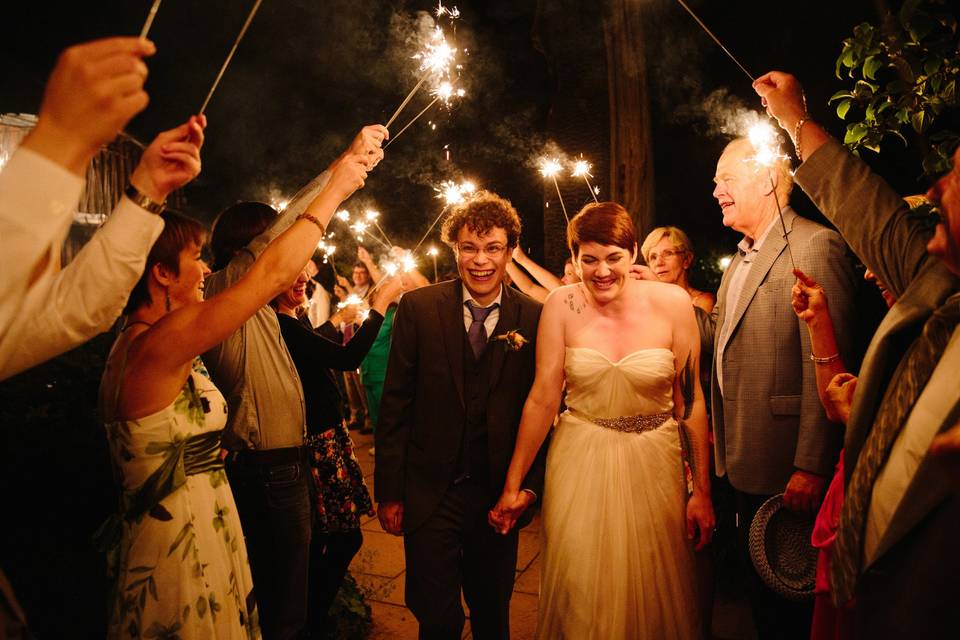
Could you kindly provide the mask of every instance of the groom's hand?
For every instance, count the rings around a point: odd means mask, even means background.
[[[536,499],[535,494],[527,490],[522,490],[518,492],[504,492],[493,509],[488,512],[488,523],[499,533],[506,536],[523,513]]]
[[[398,501],[394,502],[389,502],[379,503],[377,512],[379,521],[383,529],[388,533],[399,536],[403,534],[402,526],[403,524],[403,512],[404,508],[402,502]]]

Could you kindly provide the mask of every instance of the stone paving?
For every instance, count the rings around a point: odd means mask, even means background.
[[[372,640],[403,640],[417,638],[417,623],[411,612],[403,604],[405,569],[402,539],[383,532],[377,517],[363,519],[361,526],[364,538],[363,546],[351,565],[351,573],[367,593],[373,616]],[[529,640],[533,638],[536,626],[539,578],[539,534],[540,522],[538,517],[520,533],[516,581],[511,602],[511,640]],[[754,636],[748,610],[742,601],[734,600],[717,601],[714,609],[713,638],[726,640],[749,640]],[[353,431],[351,435],[369,488],[373,493],[373,456],[368,452],[373,439]],[[464,639],[472,638],[468,620],[465,626]]]

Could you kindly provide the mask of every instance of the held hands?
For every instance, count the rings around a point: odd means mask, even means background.
[[[24,145],[56,162],[76,174],[83,176],[87,162],[95,155],[101,146],[110,142],[130,119],[146,107],[149,98],[143,87],[148,71],[142,59],[155,54],[156,48],[152,42],[137,37],[113,37],[76,45],[65,50],[60,56],[48,80],[40,110],[37,126]]]
[[[839,373],[832,378],[825,390],[826,399],[825,408],[828,419],[844,424],[848,422],[853,399],[857,385],[857,377],[849,373]]]
[[[187,122],[173,129],[160,133],[151,143],[144,152],[140,162],[131,176],[131,184],[140,191],[156,202],[163,202],[170,193],[193,180],[201,171],[200,149],[204,141],[205,116],[192,116]]]
[[[797,79],[789,74],[776,71],[772,71],[754,80],[753,86],[770,116],[776,119],[782,128],[792,135],[797,122],[807,115],[802,88]]]
[[[349,155],[356,155],[364,157],[369,157],[371,163],[368,169],[372,170],[379,162],[383,157],[382,142],[389,137],[389,133],[386,128],[380,125],[367,125],[359,132],[345,152],[342,157]]]
[[[497,503],[488,513],[488,522],[496,532],[502,535],[508,534],[526,509],[534,502],[535,498],[531,492],[523,490],[519,491],[510,491],[505,489]]]
[[[797,316],[806,323],[810,324],[818,319],[829,318],[828,301],[823,288],[814,280],[798,269],[794,269],[793,273],[798,279],[791,291],[791,304]]]
[[[686,508],[686,516],[687,538],[693,540],[699,530],[699,536],[695,549],[699,551],[706,547],[711,541],[716,525],[714,509],[710,498],[695,491],[688,501]]]
[[[403,515],[404,507],[402,502],[384,502],[378,504],[377,515],[382,528],[388,533],[398,536],[403,535]]]
[[[789,509],[796,512],[814,515],[819,508],[826,484],[826,478],[816,474],[798,469],[792,475],[783,494],[783,503]]]

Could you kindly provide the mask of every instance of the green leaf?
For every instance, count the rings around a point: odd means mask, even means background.
[[[862,123],[855,123],[848,126],[844,141],[845,144],[855,144],[860,142],[866,134],[868,130],[868,127]]]
[[[942,65],[943,61],[940,57],[935,55],[931,55],[931,57],[926,60],[924,64],[924,71],[927,75],[931,75],[939,71]]]
[[[908,109],[902,108],[897,111],[896,116],[896,120],[902,124],[908,124],[910,116]]]
[[[957,106],[958,102],[958,97],[956,89],[956,80],[950,80],[945,86],[940,93],[940,95],[947,104],[951,106]]]
[[[897,130],[890,130],[888,133],[900,139],[906,148],[908,146],[908,142],[904,135]]]
[[[863,63],[863,73],[865,77],[871,80],[876,80],[875,75],[883,65],[882,61],[876,56],[868,56]]]
[[[837,92],[828,100],[828,104],[838,99],[845,98],[852,98],[854,94],[847,90],[842,90]]]
[[[853,47],[846,47],[842,53],[840,60],[843,66],[850,68],[853,68],[855,65],[854,51]]]
[[[929,119],[927,118],[926,111],[921,110],[911,115],[911,124],[914,130],[918,133],[923,133],[929,125]]]
[[[837,115],[840,119],[844,119],[851,105],[852,101],[848,99],[843,101],[837,106],[836,111]]]

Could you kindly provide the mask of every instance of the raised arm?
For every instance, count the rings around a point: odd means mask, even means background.
[[[909,216],[909,207],[895,191],[863,162],[826,133],[816,122],[806,120],[798,130],[797,126],[806,115],[801,88],[795,77],[775,70],[757,79],[754,86],[759,95],[765,100],[769,111],[797,144],[803,163],[796,171],[796,181],[828,219],[835,225],[851,248],[867,267],[879,277],[896,297],[901,297],[906,288],[929,258],[925,247],[930,236],[922,224]]]
[[[122,311],[131,291],[142,274],[148,253],[164,226],[160,217],[139,207],[127,197],[123,197],[108,219],[66,268],[32,288],[20,307],[18,318],[0,341],[0,380],[58,355],[109,329]],[[204,119],[192,117],[187,123],[158,135],[145,151],[131,178],[132,185],[156,202],[163,202],[169,193],[189,182],[199,174]]]
[[[290,286],[313,253],[325,230],[325,226],[341,202],[362,186],[369,170],[380,156],[349,155],[338,160],[329,181],[307,208],[305,215],[314,218],[302,217],[270,243],[243,277],[236,283],[204,302],[187,306],[166,315],[144,335],[141,349],[144,355],[149,355],[159,371],[172,371],[197,355],[220,343],[237,329],[260,308]]]
[[[521,266],[544,288],[549,292],[554,290],[562,284],[559,278],[531,259],[523,251],[519,245],[513,250],[513,259]]]
[[[506,271],[512,281],[522,292],[540,302],[543,303],[549,294],[547,289],[533,282],[529,276],[513,262],[509,262],[506,266]]]
[[[704,548],[711,540],[715,523],[715,518],[711,498],[708,422],[705,402],[699,376],[700,358],[700,332],[688,294],[681,289],[665,296],[665,314],[673,320],[673,346],[676,374],[674,385],[674,414],[678,421],[682,439],[688,444],[688,459],[693,475],[693,494],[688,500],[686,512],[687,537],[693,540],[698,530],[697,550]]]
[[[490,523],[498,532],[505,534],[510,530],[533,498],[526,492],[521,493],[523,482],[538,453],[558,412],[565,378],[564,369],[564,308],[562,296],[551,293],[544,304],[537,333],[536,376],[524,406],[514,451],[508,470],[502,495],[488,516]]]

